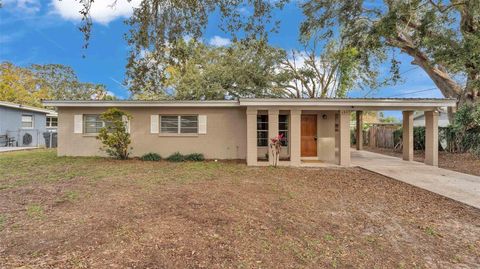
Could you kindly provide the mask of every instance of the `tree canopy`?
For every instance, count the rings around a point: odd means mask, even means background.
[[[283,77],[279,75],[276,69],[280,61],[284,56],[283,50],[273,48],[261,42],[253,40],[246,42],[235,42],[227,47],[218,47],[207,45],[193,39],[186,41],[182,39],[168,49],[166,54],[158,59],[146,52],[140,61],[131,61],[128,66],[127,74],[130,79],[130,89],[136,99],[152,99],[173,98],[187,100],[236,98],[249,96],[264,97],[280,96],[282,93],[280,87]]]
[[[383,62],[386,58],[386,52],[391,49],[397,49],[411,56],[413,65],[417,65],[424,70],[440,90],[445,97],[458,99],[459,104],[467,102],[476,102],[480,97],[479,91],[480,85],[480,1],[476,0],[461,1],[457,0],[446,1],[438,0],[391,0],[370,4],[360,0],[352,1],[319,0],[321,1],[308,1],[301,5],[307,18],[303,23],[301,29],[302,36],[307,38],[312,35],[318,35],[324,38],[332,38],[341,29],[340,36],[349,44],[361,50],[363,59],[362,63],[367,66],[376,61]],[[397,67],[398,63],[394,58]]]
[[[413,64],[423,69],[440,90],[445,97],[457,99],[460,105],[466,102],[477,102],[480,98],[480,0],[387,0],[374,2],[359,0],[344,1],[330,0],[307,0],[300,3],[306,18],[301,27],[300,32],[303,41],[307,42],[313,38],[328,39],[337,38],[343,41],[345,47],[358,50],[360,69],[374,71],[380,69],[379,64],[388,60],[389,51],[399,50],[411,56]],[[222,19],[220,28],[236,37],[240,33],[243,40],[259,39],[267,39],[269,31],[278,30],[278,22],[273,20],[272,11],[285,5],[289,0],[274,1],[266,0],[247,0],[243,1],[221,0],[195,0],[181,1],[143,0],[127,22],[131,27],[126,39],[131,47],[130,59],[141,60],[146,50],[157,60],[167,53],[167,49],[186,36],[198,38],[202,35],[212,13],[218,12]],[[79,0],[84,6],[84,24],[81,28],[88,42],[91,24],[89,9],[92,0]],[[400,76],[398,59],[391,59],[392,79],[396,80]],[[241,15],[240,8],[248,8],[250,15]]]
[[[80,82],[72,68],[67,66],[56,64],[48,64],[42,65],[34,64],[28,67],[20,67],[8,62],[4,62],[0,64],[0,100],[41,107],[41,99],[71,100],[110,99],[115,98],[108,94],[104,85],[91,83]]]

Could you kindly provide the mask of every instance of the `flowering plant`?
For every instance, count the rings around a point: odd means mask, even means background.
[[[275,137],[270,139],[270,150],[271,148],[273,159],[274,157],[273,163],[274,167],[276,167],[278,163],[281,149],[282,147],[282,143],[280,143],[284,140],[284,136],[283,134],[279,134]]]

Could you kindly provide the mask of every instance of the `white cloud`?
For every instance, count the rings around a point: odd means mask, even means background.
[[[93,21],[102,24],[107,24],[112,21],[119,18],[128,18],[132,13],[134,8],[139,6],[142,0],[133,0],[129,2],[126,0],[117,0],[115,4],[115,0],[94,0],[90,9],[90,13]],[[69,20],[77,21],[81,20],[82,16],[79,12],[83,9],[83,5],[75,0],[52,0],[51,4],[54,13],[59,14],[63,18]]]
[[[211,38],[210,38],[208,42],[210,45],[219,47],[223,46],[227,46],[231,44],[231,43],[230,39],[221,37],[219,36],[215,36]]]
[[[41,8],[41,5],[39,0],[5,0],[4,3],[5,8],[10,9],[12,9],[19,12],[27,14],[35,14],[39,12]]]

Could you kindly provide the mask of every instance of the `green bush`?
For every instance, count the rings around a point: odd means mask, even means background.
[[[198,153],[191,153],[193,154],[189,154],[183,157],[185,157],[185,160],[190,161],[204,161],[205,159],[203,155],[204,154]]]
[[[413,136],[414,150],[425,150],[425,127],[414,127],[413,130]]]
[[[115,158],[124,160],[128,159],[130,152],[131,137],[128,131],[128,122],[132,117],[125,112],[115,108],[110,108],[105,112],[100,115],[101,119],[106,123],[104,127],[100,129],[97,139],[101,141],[102,145],[100,149],[106,152],[110,156]]]
[[[455,151],[464,152],[470,152],[475,155],[480,157],[480,104],[467,104],[458,109],[455,115],[455,122],[452,127],[453,129],[452,131],[455,135]]]
[[[180,152],[176,152],[174,153],[167,158],[168,161],[173,162],[184,162],[185,160],[185,156],[179,153]]]
[[[161,156],[159,154],[155,153],[147,153],[142,156],[141,155],[141,160],[146,161],[159,161],[161,160]]]
[[[180,154],[182,153],[176,152],[175,152],[166,159],[167,160],[171,162],[175,162],[194,161],[204,161],[205,159],[203,154],[199,153],[193,153],[185,155]]]

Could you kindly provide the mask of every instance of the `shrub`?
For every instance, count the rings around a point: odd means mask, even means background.
[[[127,129],[127,125],[126,121],[131,119],[131,116],[124,112],[115,108],[110,108],[105,112],[101,114],[101,119],[107,123],[105,127],[101,128],[97,137],[101,141],[103,145],[100,149],[106,152],[110,156],[115,158],[124,160],[128,159],[130,147],[131,140],[130,135]]]
[[[176,152],[174,153],[167,158],[168,161],[173,162],[181,162],[185,161],[185,156],[179,153],[180,152]]]
[[[480,156],[480,104],[468,104],[463,106],[459,109],[455,115],[455,122],[453,125],[453,130],[456,135],[455,139],[456,149],[461,152],[466,152],[468,151],[475,155]]]
[[[414,127],[413,130],[413,136],[414,150],[425,150],[425,127],[421,126],[423,127]]]
[[[198,153],[192,153],[190,154],[189,154],[185,156],[184,155],[185,159],[185,160],[190,161],[204,161],[205,159],[203,155],[204,154]]]
[[[155,153],[147,153],[142,156],[141,155],[141,160],[146,161],[159,161],[161,160],[161,156],[159,154]]]

